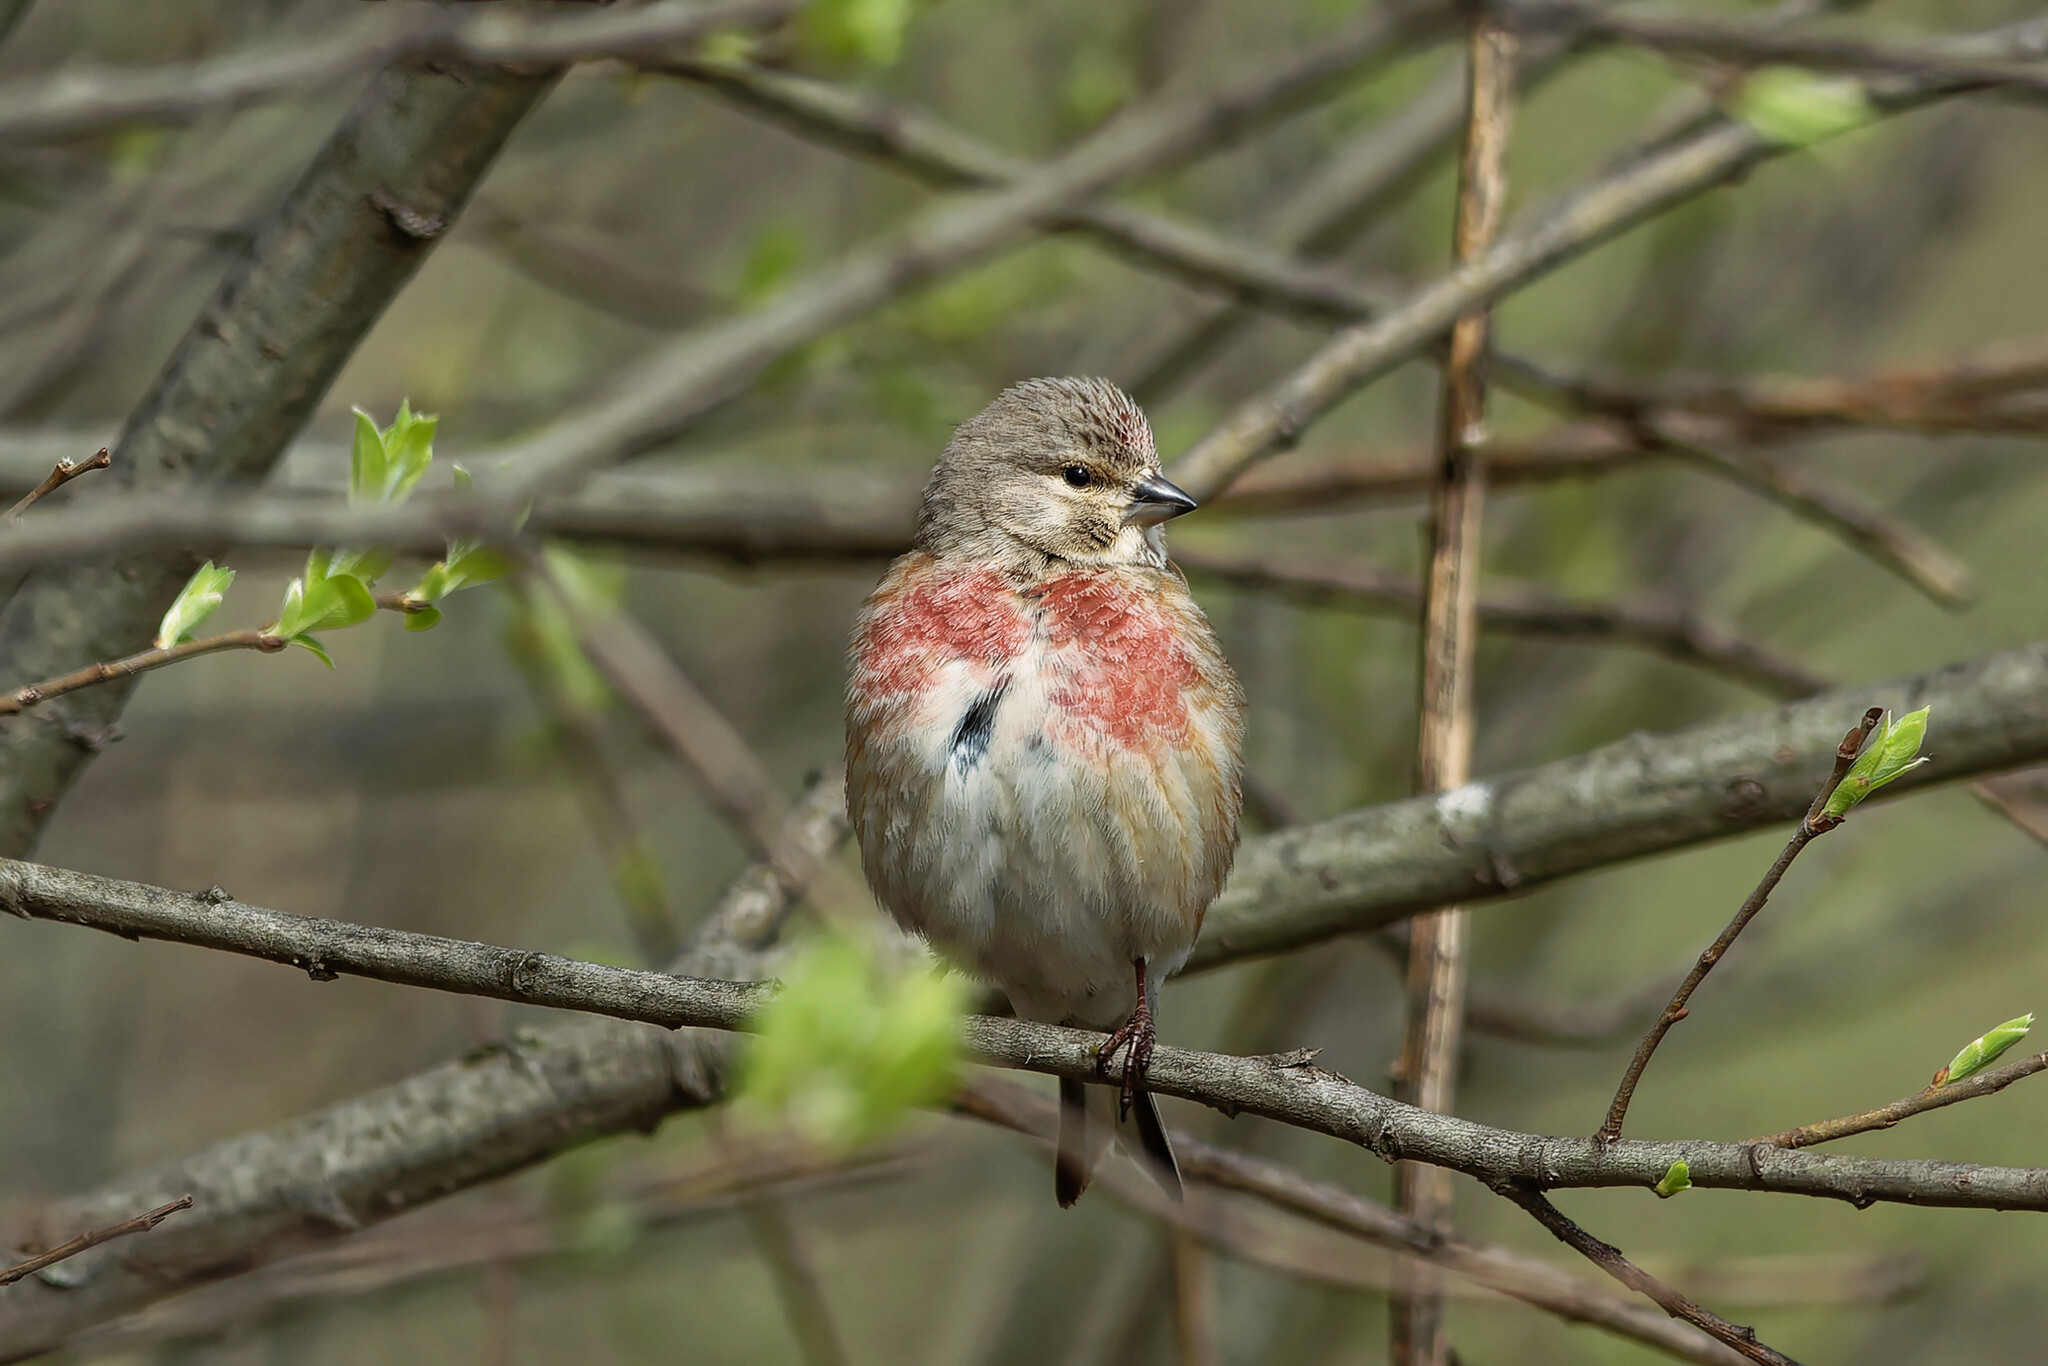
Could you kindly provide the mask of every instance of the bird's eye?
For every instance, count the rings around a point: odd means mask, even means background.
[[[1077,464],[1069,464],[1062,469],[1062,477],[1069,486],[1078,489],[1088,488],[1092,481],[1092,475],[1087,467]]]

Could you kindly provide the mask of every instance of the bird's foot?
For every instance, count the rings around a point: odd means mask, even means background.
[[[1128,1117],[1138,1090],[1149,1068],[1156,1041],[1156,1034],[1149,1002],[1142,997],[1127,1021],[1110,1035],[1098,1053],[1098,1066],[1105,1075],[1114,1076],[1113,1065],[1118,1053],[1124,1054],[1120,1094],[1120,1117]]]

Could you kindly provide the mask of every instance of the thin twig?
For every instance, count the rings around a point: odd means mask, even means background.
[[[0,1270],[0,1286],[8,1285],[106,1242],[129,1235],[152,1230],[170,1215],[193,1207],[194,1197],[188,1194],[141,1215],[79,1235],[57,1247],[9,1267]]]
[[[1595,1138],[1606,1144],[1619,1139],[1635,1088],[1662,1039],[1675,1024],[1687,1017],[1689,998],[1751,920],[1758,914],[1794,860],[1809,843],[1841,823],[1840,817],[1823,816],[1823,808],[1842,782],[1864,744],[1885,713],[1883,708],[1872,706],[1836,749],[1834,767],[1783,851],[1722,932],[1702,954],[1638,1046]]]
[[[741,1209],[756,1247],[771,1272],[788,1326],[797,1340],[804,1366],[846,1366],[850,1362],[814,1269],[789,1220],[784,1200],[774,1192],[759,1192],[742,1200]]]
[[[1506,234],[1484,256],[1421,285],[1374,321],[1345,328],[1294,371],[1244,403],[1174,463],[1168,474],[1198,498],[1212,497],[1254,463],[1294,444],[1313,422],[1341,400],[1405,362],[1429,351],[1459,317],[1530,283],[1603,241],[1789,151],[1740,120],[1723,117],[1624,162]],[[1931,77],[1864,83],[1874,117],[1891,114],[1970,89],[1956,82]],[[1971,50],[1998,55],[2027,50],[2035,35],[2023,26],[1977,37]]]
[[[1674,1318],[1693,1324],[1741,1354],[1745,1359],[1768,1366],[1798,1366],[1794,1361],[1759,1341],[1753,1329],[1735,1324],[1715,1314],[1632,1264],[1618,1249],[1591,1235],[1557,1209],[1541,1191],[1529,1186],[1503,1185],[1495,1187],[1507,1198],[1524,1208],[1555,1236],[1623,1284],[1649,1297]]]
[[[511,12],[487,14],[393,7],[318,36],[207,60],[142,69],[69,67],[58,74],[0,82],[0,135],[13,145],[146,120],[180,122],[270,99],[295,97],[409,57],[507,66],[550,65],[580,60],[655,56],[720,29],[768,28],[800,9],[799,0],[732,0],[724,4],[666,3],[622,10],[558,15]]]
[[[1491,315],[1481,306],[1459,316],[1452,328],[1442,385],[1436,467],[1431,496],[1431,540],[1423,589],[1419,678],[1418,786],[1425,795],[1456,788],[1468,780],[1473,742],[1479,564],[1484,493],[1485,360]],[[1468,911],[1453,904],[1413,921],[1406,986],[1407,1020],[1398,1073],[1402,1098],[1434,1113],[1451,1110],[1463,1022],[1469,927]],[[1467,47],[1468,110],[1453,233],[1453,259],[1461,268],[1478,259],[1492,245],[1504,216],[1507,192],[1504,162],[1511,124],[1517,40],[1481,12],[1473,21]],[[1450,1357],[1443,1321],[1444,1300],[1432,1277],[1422,1276],[1403,1286],[1389,1310],[1394,1366],[1442,1366]],[[1404,1162],[1395,1168],[1397,1202],[1403,1213],[1432,1229],[1445,1225],[1452,1199],[1448,1174],[1437,1168]]]
[[[1519,30],[1597,34],[1618,42],[1717,61],[1751,65],[1786,63],[1820,69],[1889,73],[1924,80],[1941,80],[2036,97],[2048,95],[2048,73],[2033,65],[1973,56],[1968,34],[1932,34],[1913,46],[1826,34],[1786,33],[1751,24],[1735,25],[1688,18],[1643,15],[1637,11],[1618,12],[1568,0],[1506,0],[1501,5],[1502,21]]]
[[[92,458],[81,462],[60,459],[49,474],[10,508],[4,516],[4,521],[10,524],[18,521],[33,504],[82,474],[111,467],[110,450],[103,445]]]
[[[288,642],[272,633],[270,627],[244,629],[164,647],[153,648],[119,659],[99,663],[0,695],[0,715],[17,714],[51,699],[116,679],[139,674],[203,655],[245,649],[272,654],[285,648]]]
[[[1891,1128],[1902,1120],[1927,1111],[1998,1092],[2013,1083],[2048,1068],[2048,1051],[1952,1084],[1937,1081],[1916,1094],[1866,1112],[1809,1124],[1751,1141],[1783,1148],[1807,1147],[1861,1133]]]
[[[1250,1197],[1268,1207],[1393,1253],[1400,1261],[1417,1261],[1570,1322],[1584,1323],[1701,1366],[1727,1366],[1740,1360],[1721,1346],[1603,1286],[1508,1248],[1472,1242],[1425,1226],[1340,1185],[1316,1180],[1289,1166],[1244,1151],[1218,1146],[1178,1129],[1172,1137],[1184,1177],[1195,1187]],[[962,1087],[954,1102],[955,1111],[1050,1144],[1056,1119],[1050,1099],[1000,1078],[975,1077]],[[1132,1167],[1112,1164],[1101,1178],[1111,1195],[1242,1258],[1253,1251],[1230,1241],[1197,1200],[1177,1206],[1154,1198],[1155,1188]]]

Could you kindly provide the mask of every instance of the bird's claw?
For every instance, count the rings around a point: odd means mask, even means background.
[[[1105,1076],[1114,1076],[1113,1063],[1119,1053],[1124,1054],[1120,1093],[1120,1118],[1127,1118],[1139,1088],[1149,1068],[1156,1041],[1156,1034],[1148,1003],[1141,1001],[1127,1021],[1110,1035],[1098,1053],[1098,1066]]]

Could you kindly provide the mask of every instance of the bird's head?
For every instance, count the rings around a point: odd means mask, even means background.
[[[1149,425],[1135,401],[1106,379],[1032,379],[1005,390],[981,413],[960,426],[932,473],[919,508],[918,547],[940,556],[964,556],[998,564],[1055,560],[1086,566],[1165,564],[1160,524],[1197,506],[1194,500],[1163,477]]]

